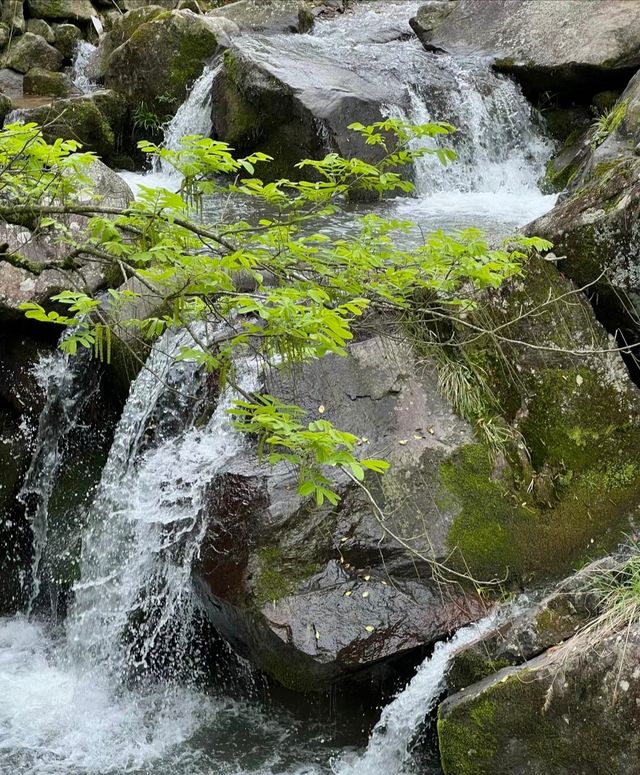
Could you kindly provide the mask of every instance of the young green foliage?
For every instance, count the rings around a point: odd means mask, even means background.
[[[519,274],[528,250],[539,246],[535,240],[520,240],[498,248],[491,247],[480,232],[470,229],[455,235],[438,232],[425,236],[420,244],[410,248],[405,237],[415,225],[370,214],[360,219],[352,233],[329,237],[324,228],[353,190],[366,190],[380,197],[414,189],[400,173],[424,154],[434,154],[445,164],[455,159],[452,151],[433,143],[454,131],[449,124],[412,125],[393,118],[366,127],[356,123],[350,128],[381,151],[376,164],[329,154],[322,160],[302,160],[297,167],[310,173],[311,181],[282,179],[267,184],[254,177],[255,164],[270,162],[263,152],[238,159],[226,143],[197,136],[186,136],[177,152],[142,141],[141,150],[174,166],[183,177],[179,192],[144,187],[136,201],[121,209],[102,207],[94,191],[87,205],[87,180],[81,170],[94,157],[78,153],[77,143],[59,141],[47,146],[34,125],[0,130],[0,158],[9,176],[0,178],[0,215],[17,220],[28,215],[30,223],[67,247],[69,254],[101,264],[107,273],[135,280],[136,286],[112,287],[100,298],[79,291],[57,294],[55,311],[30,303],[23,308],[30,318],[73,327],[60,345],[72,354],[79,347],[92,348],[98,357],[109,360],[113,337],[151,341],[169,328],[185,327],[194,340],[179,356],[218,371],[233,384],[233,362],[244,354],[256,354],[269,369],[292,366],[329,355],[346,356],[355,321],[366,315],[419,315],[421,321],[463,315],[475,304],[478,290],[499,286],[506,278]],[[338,499],[326,470],[340,467],[360,482],[367,470],[383,473],[385,461],[358,459],[356,438],[323,419],[305,423],[301,408],[282,404],[275,395],[243,395],[233,410],[238,429],[256,435],[271,463],[285,461],[299,468],[301,495],[335,503]],[[218,322],[220,331],[211,341],[203,341],[195,332],[198,321]],[[63,216],[73,212],[89,218],[84,233],[70,230]],[[135,317],[132,303],[143,294],[147,297],[144,317]]]

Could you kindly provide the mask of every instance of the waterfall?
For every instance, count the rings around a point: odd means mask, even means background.
[[[206,137],[210,135],[212,127],[211,111],[212,107],[212,91],[214,80],[221,71],[224,61],[220,58],[212,65],[206,65],[203,72],[194,83],[187,98],[165,128],[164,133],[164,147],[174,150],[179,149],[182,137],[189,135],[202,135]]]
[[[197,134],[207,137],[211,134],[212,124],[212,92],[213,84],[223,65],[223,61],[220,57],[214,64],[206,65],[202,73],[194,83],[185,101],[179,108],[174,117],[165,125],[163,147],[173,150],[179,150],[182,137]],[[176,191],[180,186],[183,176],[165,160],[155,159],[152,171],[146,173],[118,172],[136,194],[140,186],[161,187]]]
[[[497,194],[504,192],[521,194],[525,191],[538,191],[537,183],[543,172],[552,147],[537,127],[534,112],[515,83],[476,62],[462,62],[451,57],[440,56],[437,63],[455,80],[456,88],[434,97],[427,89],[414,84],[408,87],[408,107],[388,106],[387,113],[417,124],[433,121],[448,121],[456,124],[456,132],[431,144],[453,147],[457,154],[457,161],[445,167],[432,155],[425,156],[416,163],[416,191],[418,196],[426,197],[435,193],[454,192],[461,194],[475,192]]]
[[[120,674],[130,666],[144,665],[167,624],[179,628],[192,614],[191,569],[207,527],[203,498],[206,485],[242,447],[242,438],[230,425],[227,411],[234,396],[232,389],[224,391],[209,421],[202,427],[193,426],[199,383],[207,377],[191,365],[174,360],[190,339],[184,331],[170,331],[155,345],[146,366],[131,388],[90,514],[90,525],[84,536],[81,579],[75,587],[75,603],[68,622],[69,638],[79,657],[110,664]],[[176,391],[190,408],[186,431],[162,433],[160,416],[167,413],[160,403],[163,396],[176,403]],[[132,616],[136,616],[143,631],[142,643],[122,645]],[[239,384],[246,390],[253,389],[256,377],[249,364],[239,365]],[[156,434],[156,445],[146,448],[150,427]]]
[[[47,543],[50,502],[64,458],[65,446],[75,428],[81,420],[83,407],[96,389],[98,384],[97,370],[91,367],[91,353],[82,351],[73,359],[59,349],[41,358],[34,370],[35,377],[46,398],[39,420],[34,452],[21,489],[18,498],[25,506],[25,512],[33,530],[32,587],[28,605],[28,614],[32,610],[41,590],[43,569],[42,564]],[[52,610],[55,614],[55,581],[48,579],[52,583],[50,589]]]
[[[77,45],[73,62],[71,75],[73,83],[83,93],[87,94],[92,92],[97,88],[95,83],[92,78],[92,69],[94,65],[94,58],[97,52],[97,47],[86,41],[80,40]]]
[[[484,635],[495,627],[498,619],[497,614],[492,613],[480,621],[459,629],[450,640],[438,642],[431,655],[425,660],[409,683],[382,712],[381,716],[370,737],[368,746],[364,754],[354,760],[342,759],[332,764],[334,775],[403,775],[411,754],[411,747],[425,718],[432,712],[438,699],[444,688],[444,681],[447,669],[455,653]]]

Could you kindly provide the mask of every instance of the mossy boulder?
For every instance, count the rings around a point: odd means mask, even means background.
[[[481,371],[482,388],[490,398],[478,420],[479,442],[463,448],[441,466],[442,489],[438,500],[444,507],[453,498],[460,508],[446,538],[453,562],[477,578],[507,578],[525,585],[561,576],[589,558],[600,556],[620,540],[640,506],[640,468],[637,463],[640,440],[640,396],[605,330],[597,323],[587,300],[549,263],[536,258],[526,266],[524,280],[510,282],[494,296],[485,299],[474,323],[481,329],[502,331],[505,338],[497,347],[490,335],[460,334],[458,355]],[[498,432],[505,441],[498,455],[488,448]]]
[[[176,110],[185,98],[189,87],[201,73],[207,60],[213,56],[227,39],[225,30],[229,28],[226,20],[204,17],[185,10],[159,14],[139,25],[127,39],[109,55],[103,65],[105,74],[104,83],[122,95],[133,110],[142,103],[160,115]]]
[[[53,44],[55,41],[55,35],[53,30],[45,20],[41,19],[32,18],[28,20],[26,25],[27,31],[40,36],[44,38],[48,43]]]
[[[118,16],[111,25],[105,35],[101,38],[98,49],[98,55],[100,76],[104,77],[107,71],[109,59],[114,50],[125,43],[141,25],[166,12],[162,6],[155,4],[150,4]]]
[[[65,97],[78,92],[78,90],[69,76],[60,72],[54,72],[40,68],[33,68],[26,73],[24,81],[24,95],[32,95],[58,97]]]
[[[3,62],[4,66],[24,74],[34,67],[55,71],[60,69],[63,63],[63,55],[46,41],[42,36],[28,32],[13,41],[5,53]]]
[[[90,22],[92,17],[97,16],[97,13],[90,0],[27,0],[26,4],[28,8],[30,16],[54,21],[68,21],[86,23]]]
[[[53,24],[54,40],[54,45],[63,55],[66,62],[70,62],[74,58],[77,47],[83,37],[82,32],[76,25],[69,23]]]
[[[454,694],[496,673],[504,667],[520,665],[567,641],[588,624],[598,614],[598,601],[593,591],[593,581],[594,575],[614,566],[616,561],[611,557],[606,557],[590,564],[571,576],[561,581],[536,602],[528,598],[524,604],[516,602],[511,616],[489,633],[467,646],[459,650],[453,655],[445,676],[447,693]]]
[[[118,153],[117,134],[122,132],[126,116],[126,107],[122,99],[113,92],[103,91],[80,96],[54,100],[51,104],[20,110],[20,117],[26,121],[32,121],[42,126],[45,139],[50,142],[57,138],[74,139],[82,143],[85,149],[94,151],[107,162]]]
[[[636,733],[640,718],[640,673],[637,667],[640,656],[640,631],[634,625],[622,635],[612,635],[590,649],[582,642],[574,652],[570,640],[564,650],[550,651],[518,668],[507,668],[445,700],[438,709],[438,736],[444,775],[574,775],[578,773],[613,773],[624,775],[635,773],[640,755],[640,739]]]
[[[442,349],[417,351],[407,342],[385,347],[377,337],[352,346],[350,359],[325,359],[292,378],[270,377],[270,390],[287,401],[303,405],[311,419],[323,416],[358,435],[366,456],[384,455],[391,464],[390,472],[366,485],[384,515],[384,526],[365,493],[338,475],[334,483],[343,498],[338,506],[315,509],[298,496],[291,472],[263,469],[247,451],[211,489],[216,495],[208,510],[211,528],[196,572],[214,626],[253,661],[291,687],[318,687],[370,666],[373,653],[387,660],[435,637],[431,581],[434,561],[477,580],[501,579],[504,586],[531,588],[564,576],[590,559],[602,556],[630,530],[640,506],[640,395],[586,299],[548,262],[532,258],[524,275],[485,295],[465,326],[444,332],[456,345],[445,363]],[[482,405],[463,422],[452,409],[453,394],[439,392],[438,374],[460,367],[460,358],[482,376],[477,386]],[[403,590],[399,599],[387,586]],[[564,624],[560,615],[553,638]],[[501,332],[499,347],[492,332]]]
[[[1,15],[2,21],[7,25],[8,29],[18,35],[25,32],[26,26],[23,3],[22,0],[5,0],[2,4]]]

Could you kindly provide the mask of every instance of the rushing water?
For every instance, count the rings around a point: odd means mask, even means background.
[[[97,88],[93,78],[93,66],[97,51],[97,47],[86,41],[80,40],[77,45],[73,62],[71,76],[74,85],[83,93],[87,94],[93,92]]]
[[[28,608],[30,613],[40,593],[44,573],[48,573],[49,592],[52,597],[51,606],[55,613],[55,580],[50,577],[50,568],[44,570],[42,566],[48,539],[50,502],[65,458],[65,448],[71,435],[82,419],[84,407],[97,387],[97,373],[91,362],[91,357],[88,352],[82,353],[76,358],[72,358],[57,349],[54,353],[43,356],[35,367],[35,376],[46,398],[40,417],[33,456],[18,497],[25,505],[25,511],[33,532],[33,553],[30,594]]]
[[[173,360],[187,338],[172,332],[155,345],[147,365],[133,384],[86,520],[80,576],[65,627],[24,617],[0,619],[0,774],[5,775],[313,775],[407,775],[415,771],[412,748],[427,712],[435,707],[451,655],[494,625],[491,617],[460,631],[450,640],[437,645],[409,683],[383,711],[365,746],[369,721],[356,715],[347,723],[331,721],[330,708],[292,712],[261,696],[241,662],[228,654],[223,660],[238,682],[236,689],[205,690],[197,634],[198,610],[191,588],[191,566],[206,530],[205,485],[243,446],[226,418],[231,392],[220,397],[209,419],[201,415],[208,389],[206,378],[196,367]],[[387,113],[414,121],[447,120],[459,126],[453,142],[459,161],[444,170],[429,157],[416,166],[416,196],[391,200],[376,206],[382,213],[415,219],[424,228],[483,226],[493,234],[503,234],[544,212],[554,203],[536,187],[550,149],[533,111],[513,82],[492,73],[482,62],[457,60],[424,52],[406,24],[419,2],[365,2],[352,14],[319,24],[311,36],[278,36],[275,41],[280,53],[308,51],[332,59],[379,84],[398,84],[397,97],[383,106]],[[47,546],[47,519],[51,492],[60,464],[59,448],[78,417],[76,411],[92,381],[58,356],[40,367],[49,396],[40,424],[38,444],[23,490],[34,527],[34,577],[41,578],[41,559]],[[208,66],[164,134],[167,147],[176,148],[183,134],[209,133],[211,126],[211,86],[217,70]],[[130,184],[178,186],[180,178],[160,167],[146,176],[125,175]],[[93,88],[87,71],[92,49],[84,44],[77,55],[73,79],[84,92]],[[164,682],[153,681],[153,668],[168,641],[174,658]],[[349,230],[356,214],[370,210],[369,204],[344,211],[327,228]],[[252,363],[237,364],[242,386],[250,390],[257,377]]]

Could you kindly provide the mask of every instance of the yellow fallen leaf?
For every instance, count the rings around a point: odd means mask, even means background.
[[[344,594],[344,596],[348,597],[352,595],[352,591],[351,590],[347,590]]]
[[[321,414],[323,414],[325,411],[325,406],[321,404],[318,408],[318,412]]]
[[[366,575],[363,577],[365,581],[369,581],[371,578],[371,576],[370,575]]]
[[[406,439],[404,440],[399,440],[398,443],[400,445],[406,445],[408,443]]]
[[[316,630],[315,634],[316,640],[319,640],[320,638],[320,633]]]
[[[367,591],[366,591],[362,593],[362,597],[365,598],[369,596],[369,592]]]
[[[372,632],[375,630],[375,627],[371,626],[372,625],[367,625],[365,628],[366,631],[371,633]]]

